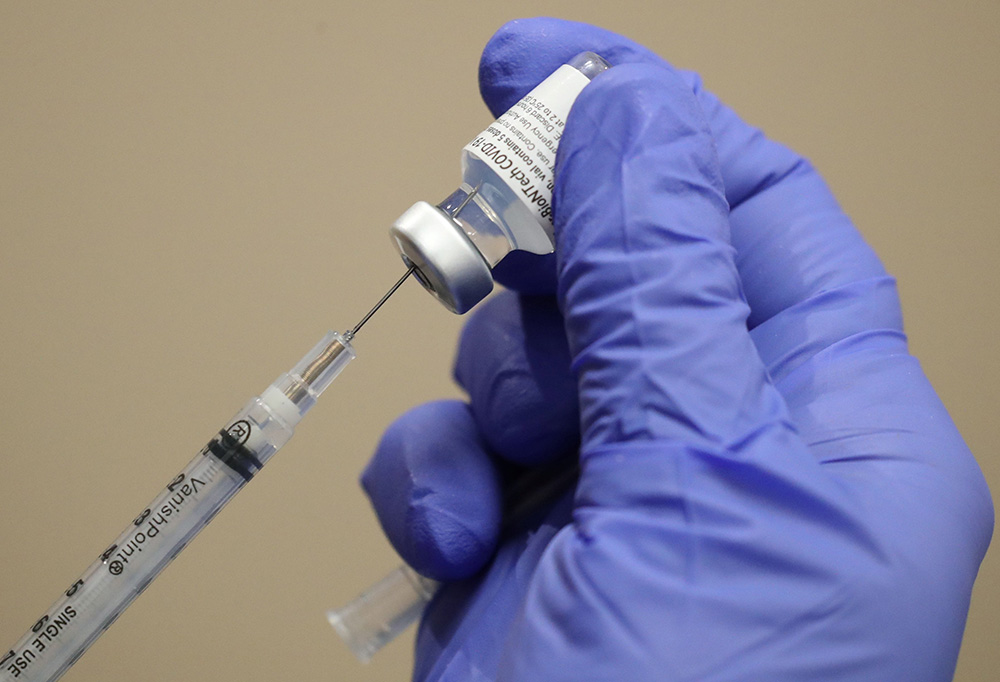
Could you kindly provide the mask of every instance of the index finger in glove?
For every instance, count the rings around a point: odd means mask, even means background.
[[[703,87],[696,74],[677,71],[650,50],[611,32],[581,23],[542,18],[511,21],[496,33],[485,48],[480,65],[480,87],[484,100],[495,114],[506,110],[554,69],[580,52],[588,49],[604,56],[613,66],[632,63],[647,64],[676,73],[696,96],[705,117],[718,155],[722,181],[731,213],[732,241],[743,287],[751,308],[748,323],[752,328],[818,293],[874,279],[873,290],[887,277],[878,259],[845,216],[822,179],[804,158],[767,138],[759,130],[747,124]],[[521,259],[517,267],[498,268],[497,279],[512,288],[538,290],[553,259]],[[897,301],[891,286],[866,300],[866,324],[896,329],[901,327]],[[852,328],[839,332],[842,337],[853,332],[856,307],[842,313],[838,319]],[[785,348],[765,349],[764,354],[778,360]],[[557,185],[563,170],[557,166]]]
[[[666,440],[726,447],[767,423],[778,423],[787,419],[783,401],[771,385],[745,325],[748,309],[742,294],[729,233],[728,210],[713,141],[700,105],[686,84],[670,70],[642,64],[617,65],[584,89],[570,114],[558,154],[563,175],[554,192],[559,294],[574,367],[579,379],[583,449],[639,440]]]

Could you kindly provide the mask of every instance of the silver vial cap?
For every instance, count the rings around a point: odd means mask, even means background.
[[[494,284],[491,270],[480,252],[455,221],[440,209],[422,200],[415,204],[396,220],[390,230],[390,235],[407,265],[415,266],[415,275],[424,287],[453,312],[460,314],[465,313],[490,293]]]

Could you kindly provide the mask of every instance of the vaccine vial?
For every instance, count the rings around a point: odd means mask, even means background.
[[[402,257],[424,287],[453,312],[463,314],[488,295],[493,287],[492,268],[513,249],[544,255],[553,251],[552,197],[556,152],[572,103],[591,79],[610,67],[608,63],[594,52],[583,52],[559,68],[462,149],[462,185],[437,206],[421,201],[410,207],[394,224],[389,232]]]

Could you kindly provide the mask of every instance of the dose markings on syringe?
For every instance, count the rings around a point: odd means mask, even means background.
[[[20,679],[56,649],[81,644],[78,640],[95,638],[108,627],[133,598],[140,593],[157,574],[148,568],[164,563],[183,548],[184,543],[176,543],[177,537],[204,525],[223,502],[245,482],[244,477],[236,475],[210,453],[212,444],[218,442],[218,437],[202,450],[199,457],[169,483],[153,503],[137,516],[128,530],[116,539],[66,592],[65,597],[36,622],[27,636],[0,659],[0,679]],[[95,632],[86,628],[77,635],[74,625],[94,620],[107,622]],[[141,562],[143,570],[133,577],[131,568]],[[200,513],[207,504],[216,508],[206,514]],[[106,599],[109,589],[121,599]]]

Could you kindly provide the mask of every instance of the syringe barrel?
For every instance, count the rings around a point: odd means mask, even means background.
[[[331,333],[290,372],[281,376],[262,396],[254,398],[225,425],[194,458],[126,528],[10,650],[0,654],[0,682],[49,682],[60,677],[213,517],[293,435],[294,426],[331,379],[330,372],[337,373],[355,356],[352,348],[339,334]],[[302,366],[315,366],[315,359],[325,352],[319,369],[311,375],[320,379],[319,389],[297,370]]]

